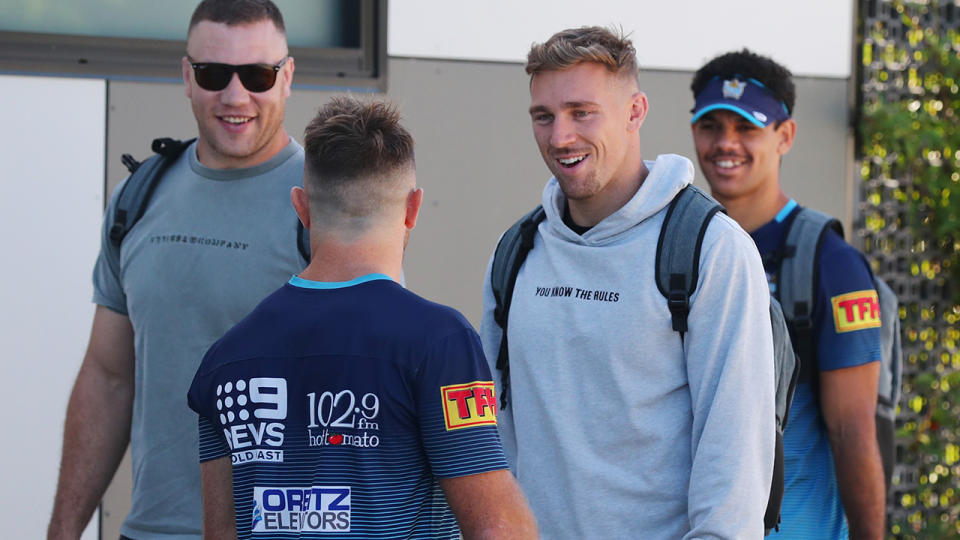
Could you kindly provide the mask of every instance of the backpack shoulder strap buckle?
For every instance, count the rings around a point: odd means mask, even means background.
[[[684,290],[671,290],[668,295],[667,300],[668,308],[671,313],[671,321],[674,330],[682,333],[687,332],[687,316],[689,312],[689,296]]]
[[[691,184],[686,186],[674,197],[669,206],[659,235],[655,261],[655,272],[657,288],[666,299],[671,315],[672,328],[683,336],[688,329],[687,319],[690,306],[690,299],[695,290],[698,281],[700,250],[706,230],[713,216],[718,212],[722,211],[722,207],[708,195]]]

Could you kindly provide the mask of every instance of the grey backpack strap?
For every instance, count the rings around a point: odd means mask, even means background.
[[[501,411],[507,407],[509,386],[509,362],[507,333],[509,312],[515,283],[520,269],[527,255],[533,246],[538,226],[546,217],[542,205],[537,207],[511,226],[502,236],[495,250],[491,271],[491,286],[495,301],[494,318],[501,331],[501,339],[496,366],[501,375]]]
[[[788,328],[779,303],[774,297],[770,296],[769,307],[771,327],[773,336],[775,377],[776,387],[775,391],[776,431],[775,460],[770,494],[764,516],[765,534],[769,534],[771,530],[779,530],[781,505],[785,486],[784,474],[783,433],[787,425],[790,408],[797,383],[799,379],[800,367],[791,342]]]
[[[819,248],[827,229],[832,228],[842,236],[842,227],[838,221],[830,216],[808,208],[799,208],[788,227],[780,265],[777,292],[785,317],[794,333],[794,341],[801,364],[801,380],[812,380],[812,375],[816,369],[814,344],[813,313],[814,294],[817,284],[817,266],[819,262]]]
[[[670,204],[659,236],[656,255],[656,275],[657,287],[667,300],[671,315],[673,329],[681,334],[681,340],[688,329],[687,318],[690,307],[690,299],[697,286],[700,251],[705,232],[713,215],[722,210],[722,206],[701,190],[691,184],[687,186],[676,195]]]
[[[874,285],[877,289],[882,322],[881,331],[882,350],[880,377],[878,383],[878,415],[893,421],[896,417],[896,407],[900,399],[902,374],[902,360],[901,327],[898,314],[899,306],[897,296],[885,281],[875,276]]]
[[[777,426],[781,433],[785,429],[789,416],[789,411],[792,401],[795,388],[799,378],[800,371],[797,358],[794,352],[788,328],[779,302],[771,295],[769,308],[774,347],[776,390],[776,404]]]
[[[873,281],[878,294],[878,298],[881,315],[881,360],[876,413],[876,426],[878,443],[881,454],[887,488],[889,493],[896,461],[896,413],[901,394],[903,353],[902,348],[898,298],[888,284],[875,275]]]

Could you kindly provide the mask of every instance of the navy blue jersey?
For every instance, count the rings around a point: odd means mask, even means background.
[[[827,371],[856,366],[880,360],[881,344],[879,310],[871,273],[862,256],[833,230],[827,230],[820,248],[818,290],[814,293],[813,318],[817,371]],[[784,435],[784,453],[785,491],[782,506],[780,532],[771,534],[770,538],[804,538],[847,539],[848,531],[835,473],[831,449],[815,390],[808,381],[800,381],[797,386],[790,411],[789,423]],[[789,221],[799,208],[792,199],[775,219],[751,233],[763,258],[772,293],[776,294],[780,260],[776,254],[781,253]],[[861,310],[861,305],[872,305],[874,309]]]
[[[316,283],[296,277],[262,303],[208,350],[191,386],[187,401],[200,416],[200,462],[231,455],[238,538],[457,538],[459,531],[436,478],[463,476],[507,468],[497,431],[494,387],[478,338],[470,325],[457,311],[422,299],[382,275],[374,274],[343,283]]]

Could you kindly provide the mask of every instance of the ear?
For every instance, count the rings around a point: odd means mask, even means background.
[[[283,92],[284,98],[289,98],[291,92],[291,88],[295,66],[294,58],[291,55],[287,60],[282,68],[285,72],[285,76],[283,79]]]
[[[186,56],[184,56],[181,61],[182,67],[182,76],[185,86],[185,94],[187,98],[192,98],[192,84],[191,82],[192,68],[191,64]]]
[[[416,188],[407,195],[405,218],[404,223],[408,231],[413,229],[415,227],[419,214],[423,198],[423,188]]]
[[[300,221],[306,230],[310,230],[309,197],[303,188],[295,186],[291,188],[291,202]]]
[[[644,92],[637,91],[630,96],[630,105],[628,121],[628,128],[630,132],[635,132],[639,130],[643,123],[648,110],[648,102],[647,97]]]
[[[790,118],[781,123],[779,127],[777,127],[776,132],[778,135],[778,139],[777,150],[780,156],[787,154],[792,147],[796,135],[797,125],[794,119]]]

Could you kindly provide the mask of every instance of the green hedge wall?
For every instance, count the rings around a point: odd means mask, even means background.
[[[960,307],[960,132],[960,7],[951,0],[920,2],[889,0],[863,0],[859,1],[860,29],[858,164],[862,184],[857,234],[877,273],[893,285],[899,296],[905,358],[904,392],[898,422],[898,461],[888,506],[890,537],[900,538],[959,538],[960,530]]]

